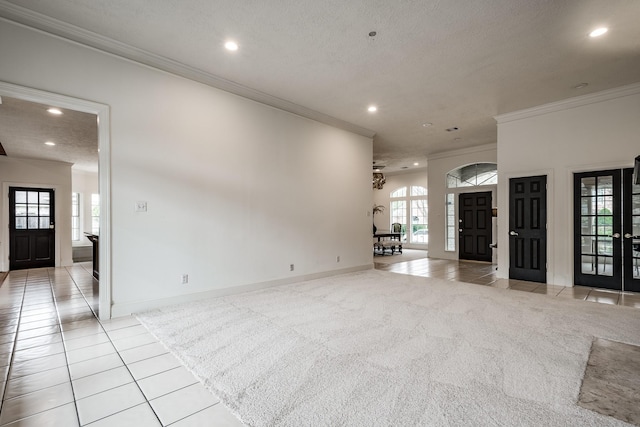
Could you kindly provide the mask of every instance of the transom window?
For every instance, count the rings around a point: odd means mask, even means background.
[[[401,224],[402,241],[406,242],[424,244],[428,243],[428,224],[427,220],[428,214],[427,189],[422,186],[410,186],[409,188],[403,187],[394,190],[390,195],[390,229],[393,229],[393,224],[397,223]]]
[[[497,184],[497,165],[494,163],[476,163],[478,164],[467,165],[451,171],[447,175],[447,187],[450,188],[469,187],[476,186]]]

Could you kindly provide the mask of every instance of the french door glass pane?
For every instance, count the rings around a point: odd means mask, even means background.
[[[610,176],[601,176],[597,178],[597,195],[613,195],[613,177],[609,175]]]
[[[38,205],[30,205],[32,204],[28,205],[27,212],[28,216],[38,216]]]
[[[23,204],[17,205],[19,204],[16,204],[15,209],[15,215],[18,216],[27,216],[27,205]]]
[[[27,195],[27,201],[28,203],[37,204],[39,201],[38,195],[39,193],[37,192],[29,191]]]
[[[595,184],[596,180],[595,177],[587,177],[581,179],[581,195],[584,196],[592,196],[596,194],[595,191]]]
[[[39,214],[41,216],[49,216],[50,212],[50,206],[48,205],[40,205]]]
[[[17,217],[16,219],[16,223],[15,228],[18,229],[26,229],[27,227],[27,218],[25,217]]]
[[[598,269],[599,267],[598,275],[605,276],[612,276],[613,274],[613,265],[612,258],[610,257],[603,257],[599,256],[598,259]]]
[[[595,257],[593,256],[584,256],[584,254],[581,258],[582,263],[581,268],[581,272],[584,274],[595,274]]]
[[[40,192],[40,199],[39,203],[42,204],[50,204],[50,194],[47,192]]]

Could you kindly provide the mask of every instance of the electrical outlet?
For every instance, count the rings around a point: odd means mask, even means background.
[[[294,271],[294,264],[290,264],[290,271]]]
[[[145,201],[136,201],[135,206],[135,212],[147,212],[147,202]]]
[[[339,263],[340,261],[340,256],[337,256],[336,261],[337,262]]]
[[[188,274],[182,274],[181,279],[181,284],[188,284],[189,278]]]

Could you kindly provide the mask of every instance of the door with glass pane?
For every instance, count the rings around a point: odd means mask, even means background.
[[[618,290],[622,289],[622,256],[621,233],[622,227],[621,169],[574,174],[574,284],[581,285],[599,287]]]
[[[53,189],[45,189],[9,187],[10,219],[9,225],[10,229],[10,270],[30,268],[55,266],[54,193]]]
[[[640,185],[633,185],[633,169],[624,169],[623,176],[623,255],[624,290],[636,292],[640,292]]]

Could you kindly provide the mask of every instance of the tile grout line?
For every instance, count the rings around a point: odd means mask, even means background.
[[[10,376],[13,368],[13,363],[15,355],[15,349],[17,342],[18,334],[18,330],[20,325],[22,314],[24,301],[26,294],[26,285],[28,274],[26,272],[24,279],[24,283],[21,285],[22,289],[22,296],[20,304],[20,310],[18,310],[18,321],[16,324],[16,328],[14,333],[12,350],[7,372],[7,376],[5,382],[2,397],[0,400],[0,415],[3,409]],[[7,278],[9,275],[7,273]]]

